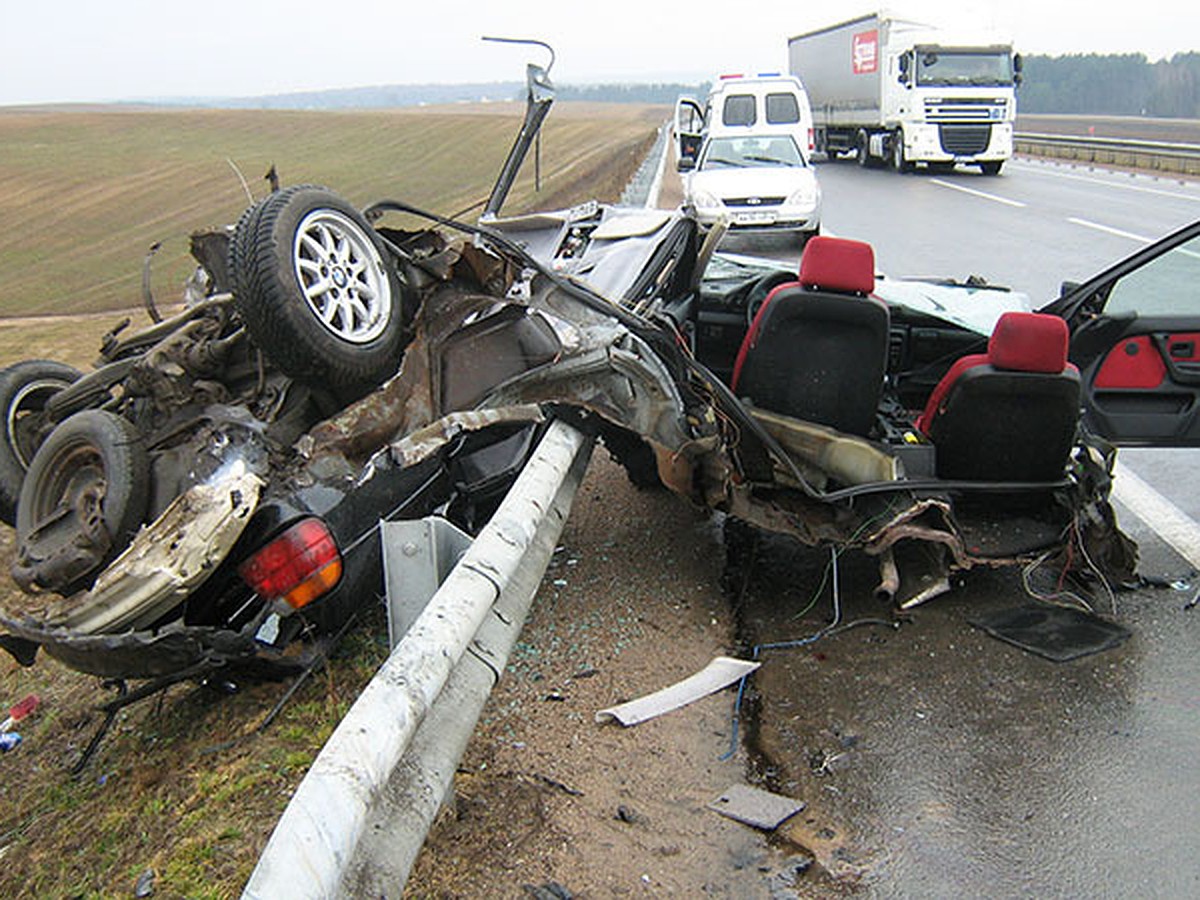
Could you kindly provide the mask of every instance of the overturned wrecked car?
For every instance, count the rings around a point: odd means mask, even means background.
[[[858,548],[880,559],[880,593],[904,605],[934,595],[952,570],[1036,562],[1118,583],[1131,577],[1136,553],[1115,525],[1108,503],[1114,440],[1195,443],[1200,434],[1179,415],[1194,407],[1200,351],[1184,312],[1135,316],[1137,284],[1161,285],[1173,260],[1190,279],[1200,225],[1185,229],[1034,313],[1021,295],[980,285],[877,280],[869,245],[819,236],[808,243],[798,276],[771,264],[713,253],[722,229],[702,235],[691,212],[632,209],[595,204],[509,219],[497,212],[552,98],[546,74],[532,66],[526,122],[479,224],[451,221],[391,200],[358,211],[325,188],[303,185],[275,191],[245,212],[236,226],[194,236],[200,289],[182,312],[130,337],[106,336],[101,366],[86,375],[46,361],[24,361],[0,374],[7,426],[0,451],[0,511],[15,523],[18,547],[13,573],[26,598],[0,611],[5,649],[28,665],[40,647],[81,671],[122,678],[177,678],[225,666],[294,667],[296,638],[335,630],[380,593],[379,520],[439,514],[472,533],[487,520],[549,420],[561,416],[600,436],[638,485],[661,484],[735,521],[818,545]],[[426,217],[429,229],[388,227],[393,212]]]

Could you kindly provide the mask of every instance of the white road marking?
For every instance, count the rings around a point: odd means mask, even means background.
[[[1082,219],[1070,217],[1067,221],[1077,225],[1094,229],[1106,233],[1145,244],[1153,243],[1155,239],[1150,238]],[[1171,252],[1194,258],[1200,258],[1200,252],[1189,249],[1185,245],[1174,248]]]
[[[1100,224],[1083,219],[1070,217],[1066,220],[1077,225],[1097,230],[1105,233],[1124,238],[1145,244],[1152,243],[1154,239]]]
[[[1189,193],[1153,188],[1137,184],[1122,183],[1113,178],[1092,177],[1056,171],[1025,161],[1025,165],[1018,165],[1019,168],[1030,173],[1069,180],[1073,180],[1100,186],[1161,196],[1193,202],[1200,202],[1200,193],[1195,192]],[[1134,177],[1142,178],[1147,176],[1135,175]]]
[[[1115,470],[1112,495],[1138,517],[1195,568],[1200,570],[1200,526],[1176,506],[1156,491],[1127,467],[1118,463]]]
[[[1024,208],[1027,204],[974,189],[936,178],[933,178],[928,180],[930,183],[1003,204],[1019,208]]]

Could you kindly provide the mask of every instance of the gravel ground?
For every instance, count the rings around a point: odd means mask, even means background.
[[[752,781],[750,762],[742,750],[722,761],[731,741],[732,689],[632,729],[594,721],[596,710],[657,690],[702,669],[717,654],[735,654],[734,622],[719,585],[724,553],[714,521],[665,491],[637,491],[598,447],[509,669],[492,695],[456,778],[454,801],[437,822],[409,881],[406,897],[595,897],[624,895],[754,897],[828,896],[840,887],[823,875],[804,849],[719,816],[705,807],[729,786]]]

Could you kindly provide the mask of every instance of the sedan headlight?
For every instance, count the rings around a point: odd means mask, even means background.
[[[698,208],[717,208],[722,207],[722,203],[715,195],[708,191],[695,189],[690,192],[692,204]]]
[[[818,201],[820,194],[819,187],[815,182],[811,182],[800,187],[793,191],[788,197],[786,201],[787,205],[813,205]]]

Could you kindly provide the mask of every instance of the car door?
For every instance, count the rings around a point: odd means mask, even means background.
[[[674,131],[677,143],[678,160],[690,160],[694,163],[698,156],[702,141],[702,134],[704,122],[704,111],[699,102],[689,97],[682,97],[677,100],[675,110]]]
[[[1064,316],[1071,330],[1070,359],[1080,370],[1083,391],[1084,423],[1094,432],[1123,445],[1200,446],[1200,222],[1196,222],[1150,245],[1083,284],[1067,289],[1062,297],[1044,310]]]

